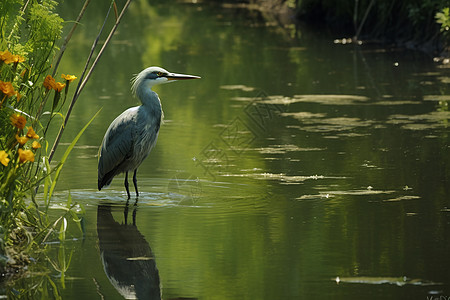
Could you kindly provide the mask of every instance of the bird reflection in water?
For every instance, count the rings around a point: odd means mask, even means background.
[[[136,204],[133,208],[132,217],[132,222],[128,225],[128,202],[124,209],[124,224],[117,223],[112,214],[112,205],[104,204],[98,206],[97,215],[97,228],[99,243],[100,254],[104,270],[109,280],[116,290],[126,299],[161,299],[160,279],[152,251],[144,237],[139,231],[136,225]]]

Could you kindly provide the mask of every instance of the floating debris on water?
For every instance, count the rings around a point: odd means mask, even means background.
[[[317,148],[313,147],[309,148],[302,148],[295,145],[289,144],[285,144],[287,145],[271,145],[267,147],[259,148],[254,149],[256,150],[260,153],[267,154],[283,154],[287,152],[301,152],[318,151],[322,151],[326,149],[324,148]]]
[[[322,113],[315,113],[307,112],[301,111],[303,112],[287,113],[281,113],[281,116],[287,116],[292,117],[299,120],[315,118],[325,118],[326,116],[326,114]]]
[[[255,179],[266,180],[278,180],[282,182],[282,184],[298,184],[303,182],[307,180],[311,180],[334,179],[344,179],[347,177],[338,177],[318,175],[311,175],[307,176],[297,175],[287,175],[283,173],[269,173],[259,173],[237,174],[225,174],[222,176],[237,177],[246,177]]]
[[[422,197],[416,196],[402,196],[394,198],[391,199],[383,200],[383,202],[396,202],[406,200],[420,199]]]
[[[335,278],[330,279],[334,281],[338,284],[342,283],[363,284],[373,284],[377,285],[384,284],[391,284],[399,286],[410,285],[428,286],[435,285],[442,285],[442,283],[438,283],[430,281],[419,279],[412,279],[405,276],[401,277],[367,277],[363,276],[357,277],[340,277],[338,276]]]
[[[424,95],[423,98],[423,100],[428,101],[450,101],[450,95]]]
[[[331,196],[332,195],[323,193],[325,194],[319,193],[321,194],[311,195],[303,195],[299,197],[295,198],[298,200],[315,200],[319,198],[321,199],[326,198],[324,199],[329,199]]]
[[[364,96],[356,95],[345,95],[323,94],[308,94],[303,95],[295,95],[292,97],[277,95],[269,96],[262,100],[266,103],[275,104],[285,104],[285,105],[294,103],[303,102],[316,103],[330,105],[351,105],[358,104],[368,101],[370,98]]]
[[[241,90],[247,92],[253,91],[256,89],[253,87],[251,87],[243,85],[224,85],[220,86],[221,89],[230,90]]]
[[[374,190],[372,186],[371,188],[370,185],[368,188],[360,190],[356,190],[338,191],[328,191],[325,193],[332,195],[357,195],[355,196],[362,195],[368,195],[387,194],[391,194],[396,192],[392,190]]]

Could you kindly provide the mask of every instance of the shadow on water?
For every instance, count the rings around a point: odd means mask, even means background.
[[[126,299],[162,299],[160,279],[154,255],[149,244],[139,230],[136,223],[136,217],[138,208],[136,199],[136,203],[132,206],[131,221],[129,217],[130,206],[128,200],[123,208],[124,221],[122,224],[116,221],[113,216],[113,211],[122,211],[122,207],[108,203],[99,204],[97,208],[97,227],[100,255],[104,270],[108,279],[115,289]],[[194,299],[196,298],[172,298],[170,299]]]
[[[153,253],[148,243],[138,229],[136,223],[137,205],[133,205],[132,220],[128,220],[129,208],[128,202],[124,207],[123,212],[125,220],[123,224],[118,223],[114,218],[112,214],[112,206],[109,204],[99,204],[97,210],[97,229],[101,260],[106,274],[109,280],[114,287],[121,295],[127,299],[161,299],[160,279]]]

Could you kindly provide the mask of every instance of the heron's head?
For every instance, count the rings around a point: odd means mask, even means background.
[[[151,89],[155,85],[172,82],[174,81],[181,80],[194,79],[198,79],[201,77],[190,75],[180,74],[168,72],[168,71],[162,68],[158,67],[150,67],[145,69],[135,76],[132,80],[132,90],[135,94],[138,90],[138,89],[145,88]]]

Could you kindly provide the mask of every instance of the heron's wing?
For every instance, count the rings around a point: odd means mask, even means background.
[[[114,176],[118,173],[120,173],[119,168],[133,153],[134,137],[135,125],[137,113],[137,107],[127,110],[117,117],[110,125],[105,135],[101,146],[99,150],[98,175],[98,185],[99,189],[104,186],[109,184]]]

